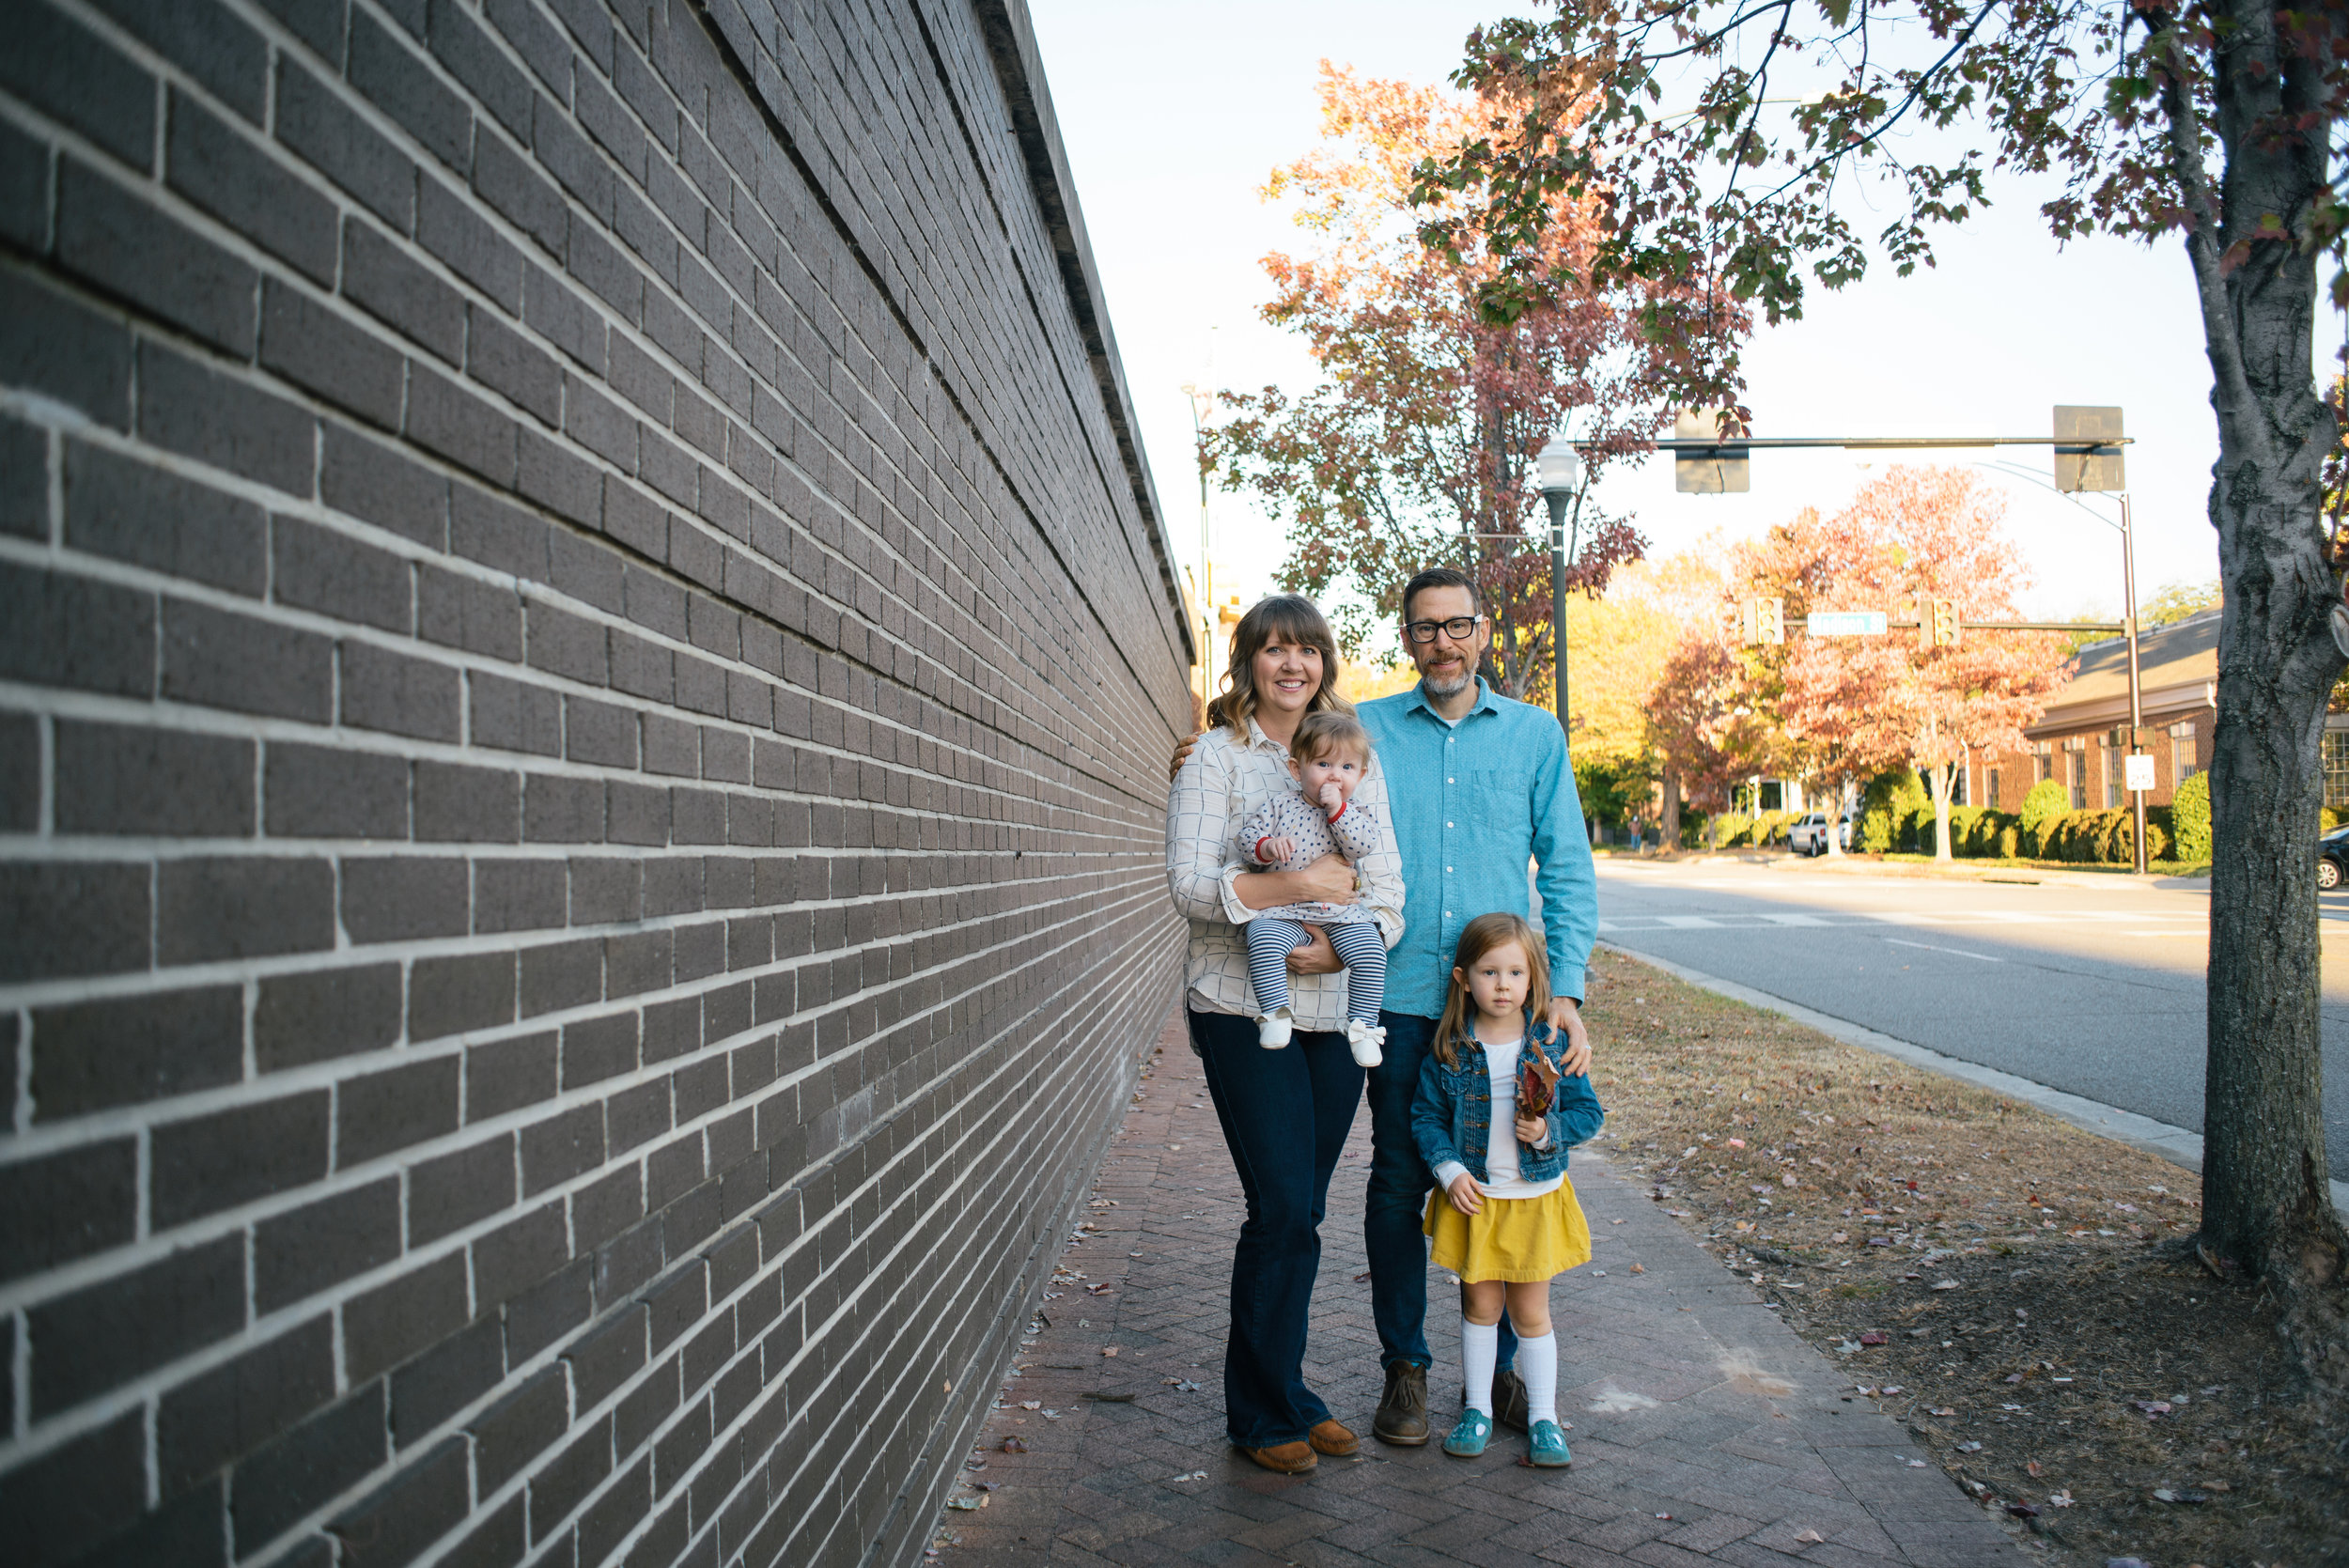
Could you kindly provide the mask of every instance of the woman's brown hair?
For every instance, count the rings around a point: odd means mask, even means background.
[[[1260,699],[1253,684],[1253,659],[1268,644],[1276,640],[1317,647],[1322,656],[1323,678],[1307,710],[1352,713],[1352,706],[1336,690],[1340,659],[1328,623],[1312,600],[1298,595],[1273,595],[1261,599],[1242,615],[1232,636],[1223,691],[1207,705],[1208,726],[1228,728],[1244,740]]]
[[[1529,1021],[1547,1018],[1550,998],[1546,949],[1528,921],[1505,910],[1476,917],[1466,925],[1455,947],[1455,970],[1443,1013],[1430,1048],[1446,1067],[1457,1065],[1456,1043],[1465,1043],[1472,1037],[1475,1002],[1460,974],[1469,970],[1490,951],[1514,941],[1527,954],[1529,976],[1526,1014]]]

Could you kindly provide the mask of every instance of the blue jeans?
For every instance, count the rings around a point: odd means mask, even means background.
[[[1258,1045],[1256,1021],[1247,1017],[1190,1011],[1186,1014],[1191,1039],[1200,1051],[1210,1095],[1243,1188],[1247,1212],[1234,1253],[1229,1297],[1232,1315],[1223,1377],[1228,1436],[1240,1448],[1266,1448],[1299,1441],[1330,1415],[1327,1406],[1302,1381],[1301,1367],[1329,1185],[1353,1123],[1364,1070],[1353,1062],[1344,1033],[1299,1031],[1286,1048],[1268,1051]]]
[[[1386,1032],[1381,1065],[1368,1070],[1367,1091],[1373,1124],[1373,1160],[1366,1189],[1364,1229],[1375,1322],[1379,1338],[1382,1368],[1407,1363],[1427,1368],[1433,1360],[1425,1341],[1427,1252],[1423,1228],[1427,1199],[1434,1187],[1434,1177],[1421,1158],[1410,1131],[1410,1107],[1439,1019],[1383,1011],[1379,1019]],[[1501,1319],[1497,1370],[1513,1368],[1517,1339],[1505,1312]]]

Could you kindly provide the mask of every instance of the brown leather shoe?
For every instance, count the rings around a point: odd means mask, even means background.
[[[1354,1433],[1332,1417],[1311,1428],[1308,1439],[1311,1447],[1318,1453],[1335,1457],[1348,1456],[1360,1452],[1360,1440]]]
[[[1382,1442],[1397,1446],[1424,1446],[1428,1441],[1426,1370],[1412,1363],[1396,1363],[1387,1368],[1384,1392],[1373,1421],[1373,1436]]]
[[[1283,1474],[1299,1474],[1314,1470],[1319,1458],[1308,1441],[1297,1441],[1267,1448],[1241,1448],[1240,1452],[1257,1465],[1268,1470]]]

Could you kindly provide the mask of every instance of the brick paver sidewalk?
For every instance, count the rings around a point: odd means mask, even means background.
[[[1091,1233],[1069,1249],[1044,1316],[965,1476],[987,1507],[944,1514],[940,1568],[1049,1563],[1623,1565],[1789,1568],[1791,1559],[1843,1568],[1909,1562],[1922,1568],[2016,1567],[2024,1554],[1921,1453],[1905,1431],[1851,1390],[1749,1290],[1595,1155],[1579,1151],[1572,1171],[1597,1242],[1594,1263],[1560,1280],[1552,1297],[1561,1343],[1560,1408],[1577,1461],[1570,1471],[1539,1471],[1517,1463],[1524,1439],[1504,1430],[1481,1461],[1379,1445],[1367,1433],[1381,1384],[1359,1227],[1370,1140],[1364,1110],[1332,1187],[1306,1374],[1341,1419],[1364,1436],[1363,1453],[1296,1479],[1262,1472],[1225,1445],[1220,1373],[1230,1253],[1243,1203],[1200,1073],[1177,1023],[1100,1173]],[[1430,1272],[1433,1416],[1439,1435],[1458,1411],[1457,1320],[1443,1275]]]

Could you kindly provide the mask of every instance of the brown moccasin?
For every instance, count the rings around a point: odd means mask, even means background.
[[[1308,1441],[1296,1441],[1266,1448],[1241,1448],[1240,1452],[1257,1465],[1268,1470],[1283,1474],[1299,1474],[1313,1470],[1317,1466],[1318,1456]]]
[[[1320,1454],[1336,1457],[1348,1456],[1360,1452],[1360,1440],[1354,1433],[1332,1417],[1311,1428],[1308,1439],[1311,1447]]]

